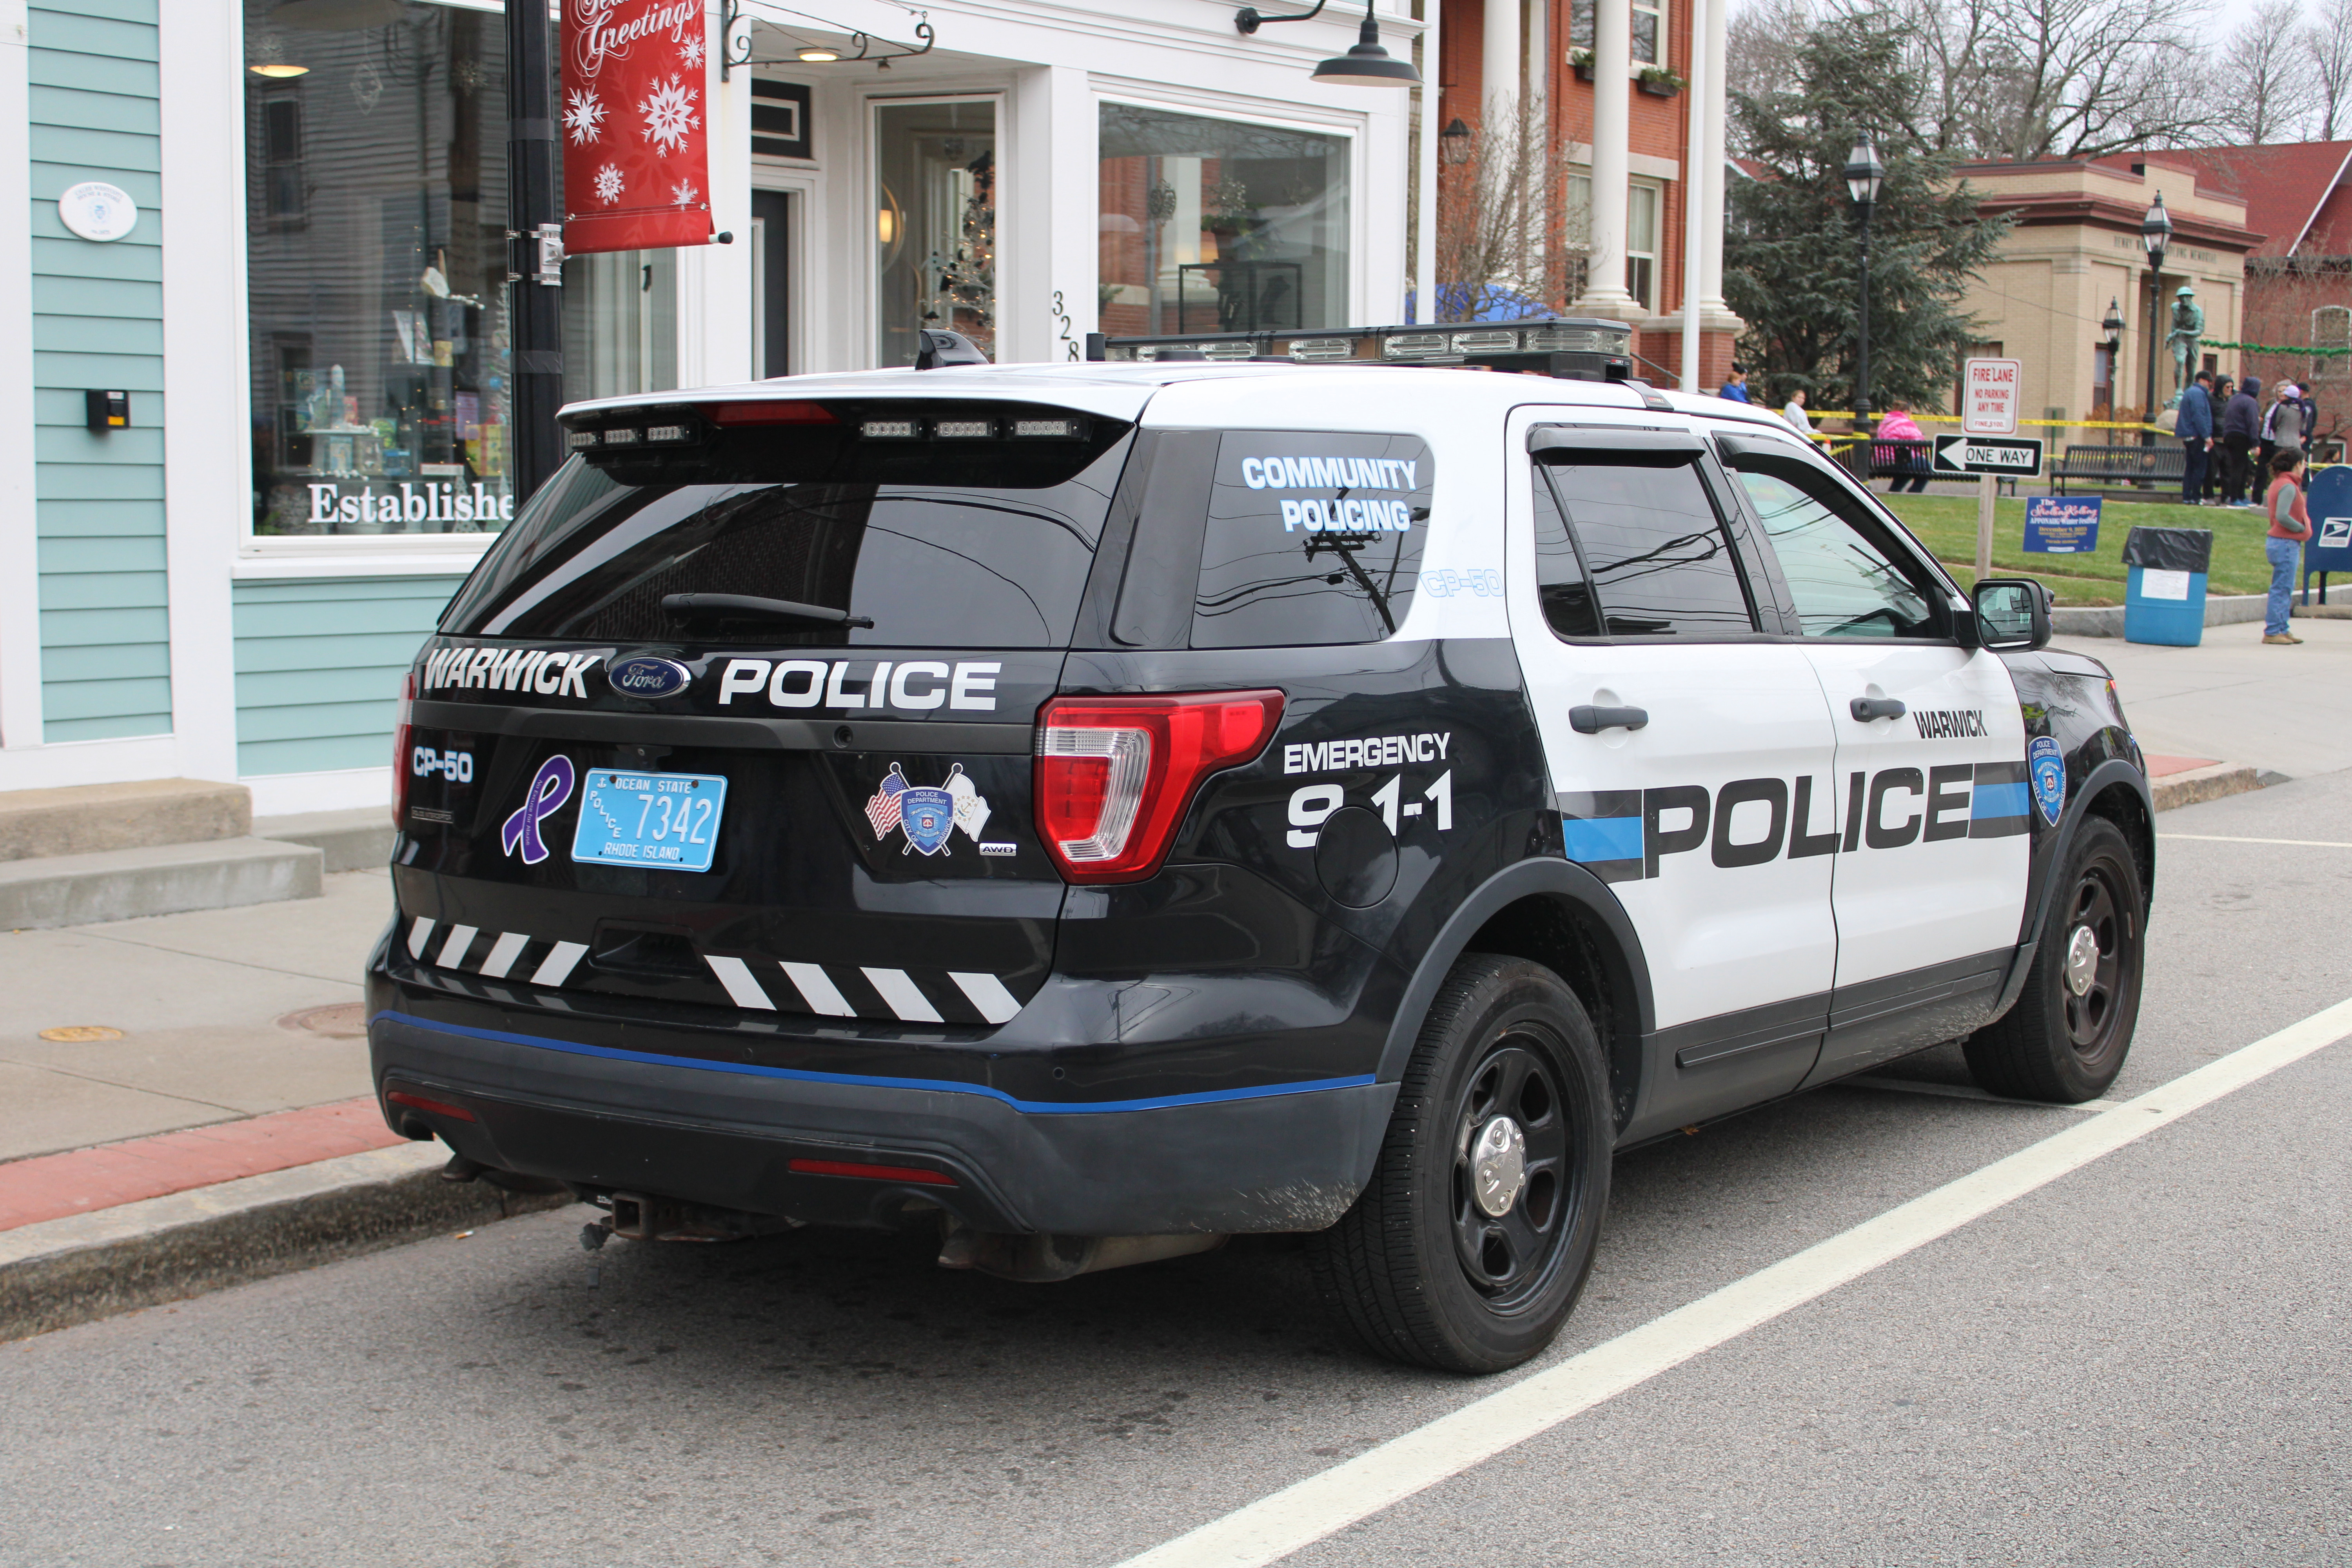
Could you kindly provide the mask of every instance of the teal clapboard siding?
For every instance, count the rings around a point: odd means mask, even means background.
[[[38,535],[44,739],[65,742],[165,733],[172,729],[163,488],[162,240],[157,0],[32,0],[28,52],[37,531]],[[132,234],[102,245],[77,237],[60,222],[56,199],[70,185],[94,178],[121,185],[142,207]],[[129,390],[132,428],[100,437],[86,430],[85,390]]]
[[[234,584],[233,604],[239,775],[245,776],[380,766],[387,763],[399,681],[463,577],[439,576],[243,581]]]

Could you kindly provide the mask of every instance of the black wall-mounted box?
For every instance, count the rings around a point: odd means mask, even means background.
[[[92,433],[104,434],[110,430],[128,427],[130,424],[130,405],[127,390],[88,390],[86,394],[88,427]]]

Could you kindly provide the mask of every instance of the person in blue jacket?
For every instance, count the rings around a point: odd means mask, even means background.
[[[1736,363],[1731,367],[1728,378],[1719,392],[1719,395],[1723,398],[1746,404],[1751,402],[1746,385],[1748,371],[1744,366]]]
[[[2187,505],[2205,505],[2202,493],[2208,458],[2207,448],[2214,434],[2214,411],[2210,397],[2211,373],[2200,370],[2180,398],[2174,432],[2183,444],[2185,456],[2181,499]]]
[[[2232,391],[2222,409],[2219,443],[2223,507],[2244,509],[2252,505],[2247,495],[2250,473],[2250,457],[2259,438],[2261,410],[2258,400],[2260,383],[2250,376]]]

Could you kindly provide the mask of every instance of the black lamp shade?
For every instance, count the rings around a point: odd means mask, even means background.
[[[1858,205],[1866,205],[1875,203],[1881,192],[1886,170],[1876,151],[1874,139],[1866,135],[1853,146],[1843,173],[1852,201]]]
[[[1423,82],[1418,71],[1410,62],[1394,58],[1380,45],[1377,23],[1373,15],[1373,0],[1368,0],[1359,43],[1344,56],[1324,59],[1311,74],[1312,79],[1330,85],[1376,87],[1414,87]]]
[[[2144,246],[2151,256],[2161,254],[2168,247],[2173,227],[2161,194],[2158,192],[2140,227]]]
[[[2126,329],[2126,324],[2120,314],[2119,300],[2111,297],[2110,307],[2100,324],[2103,331],[2109,339],[2119,339]]]
[[[1463,120],[1455,116],[1439,134],[1439,152],[1442,162],[1453,165],[1466,163],[1472,154],[1474,136]]]

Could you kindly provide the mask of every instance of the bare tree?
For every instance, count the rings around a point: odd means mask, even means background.
[[[2352,130],[2352,30],[2340,18],[2335,23],[2321,22],[2305,30],[2302,40],[2310,66],[2311,112],[2316,140],[2336,140],[2339,124]]]
[[[1571,197],[1566,149],[1555,142],[1544,106],[1498,94],[1489,100],[1466,163],[1448,169],[1440,185],[1435,241],[1439,289],[1435,321],[1466,321],[1545,313],[1547,295],[1559,293],[1568,265],[1585,252],[1588,219],[1582,205]]]
[[[1727,26],[1727,86],[1731,95],[1763,101],[1792,84],[1801,46],[1816,22],[1811,0],[1750,0],[1729,16]],[[1741,134],[1738,117],[1732,117],[1732,134],[1735,140]]]
[[[2200,140],[2209,119],[2199,84],[2193,26],[2202,0],[1892,0],[1893,12],[1912,35],[1914,64],[1921,81],[1915,123],[1907,128],[1931,147],[1977,157],[2024,160],[2094,158],[2138,147]],[[1857,14],[1884,10],[1876,0],[1835,0],[1840,8]]]
[[[2263,0],[2230,35],[2218,61],[2218,79],[2212,86],[2212,114],[2218,127],[2234,142],[2250,145],[2296,139],[2312,106],[2312,58],[2296,26],[2303,9],[2299,0]]]

